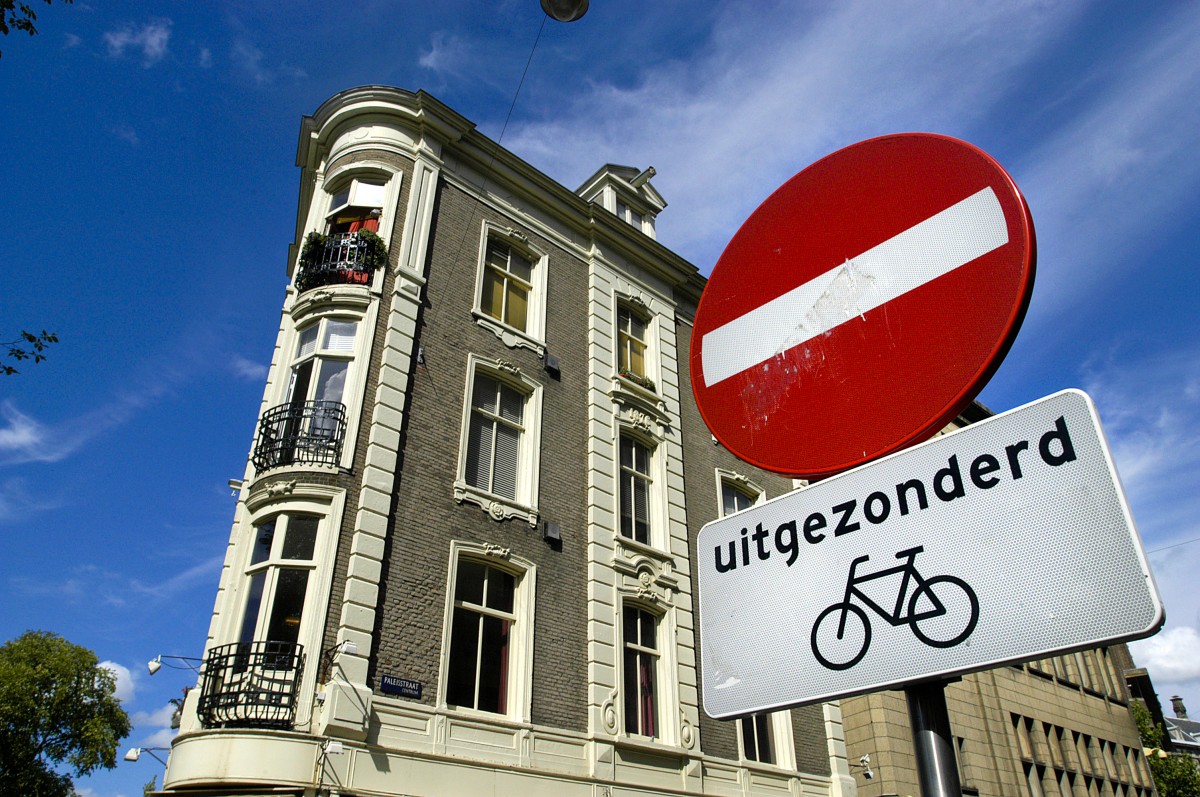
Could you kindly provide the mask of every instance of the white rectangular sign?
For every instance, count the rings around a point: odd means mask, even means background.
[[[1068,390],[706,525],[697,540],[702,686],[706,713],[721,718],[835,698],[1148,635],[1163,625],[1163,610],[1092,402],[1083,392]]]

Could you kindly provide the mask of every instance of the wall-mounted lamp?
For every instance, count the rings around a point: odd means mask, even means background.
[[[328,677],[328,672],[336,658],[341,655],[356,655],[358,651],[356,642],[349,640],[344,640],[339,642],[322,652],[321,659],[321,667],[318,679],[319,683],[324,683]]]
[[[150,747],[142,748],[136,747],[128,750],[124,756],[124,760],[134,762],[138,761],[142,753],[147,753],[166,767],[167,762],[156,753],[156,751],[169,751],[168,747]]]
[[[870,766],[870,753],[861,755],[857,764],[851,763],[849,766],[862,769],[862,775],[865,779],[869,780],[874,778],[874,773]]]
[[[200,670],[198,665],[202,664],[203,660],[195,657],[160,655],[147,663],[148,672],[152,676],[160,670],[164,664],[170,668],[179,669],[189,669],[199,674]],[[172,661],[177,661],[184,662],[182,666],[169,663]]]

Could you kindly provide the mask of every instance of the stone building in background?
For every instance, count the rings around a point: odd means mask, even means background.
[[[726,723],[708,719],[699,707],[693,544],[704,522],[791,489],[790,481],[746,466],[714,443],[690,396],[687,353],[692,319],[705,281],[695,267],[655,241],[655,218],[667,205],[650,182],[654,171],[605,165],[573,193],[479,133],[472,123],[427,94],[370,85],[337,94],[303,121],[296,160],[302,171],[295,241],[287,259],[290,282],[207,638],[201,680],[187,700],[163,785],[166,793],[398,795],[853,794],[836,705],[814,706]]]

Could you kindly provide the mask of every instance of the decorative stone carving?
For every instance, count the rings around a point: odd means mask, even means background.
[[[485,543],[483,547],[485,555],[499,558],[508,559],[511,553],[511,548],[507,547],[503,547],[499,545],[491,543]]]
[[[521,369],[516,363],[505,360],[496,360],[495,365],[497,369],[508,372],[519,377],[522,373]]]
[[[618,730],[618,717],[615,708],[615,702],[617,698],[617,693],[614,689],[613,691],[603,704],[601,708],[602,720],[605,731],[611,734],[616,734]]]
[[[266,494],[268,498],[273,498],[293,494],[299,480],[293,479],[289,481],[280,481],[270,484],[266,489]]]
[[[680,742],[686,748],[690,749],[694,747],[695,743],[695,734],[693,726],[681,708],[680,713]]]

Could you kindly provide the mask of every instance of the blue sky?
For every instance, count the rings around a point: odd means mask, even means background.
[[[0,638],[9,639],[29,628],[54,630],[112,662],[136,726],[126,746],[166,744],[169,704],[191,673],[165,669],[150,680],[144,663],[156,654],[200,654],[235,503],[226,484],[243,473],[286,282],[285,256],[294,231],[299,171],[293,166],[300,118],[341,89],[373,82],[429,91],[498,139],[527,61],[530,67],[501,143],[572,189],[605,162],[657,167],[656,186],[670,204],[658,221],[659,239],[707,272],[743,219],[782,182],[826,153],[877,134],[925,130],[964,138],[989,152],[1012,173],[1031,205],[1039,243],[1038,274],[1029,316],[1007,360],[980,399],[999,412],[1070,386],[1090,391],[1099,408],[1169,613],[1165,632],[1134,647],[1164,699],[1179,693],[1200,712],[1200,340],[1197,335],[1200,232],[1200,4],[1179,2],[805,3],[595,0],[582,22],[543,24],[537,0],[342,3],[78,2],[38,8],[41,34],[0,39],[1,152],[0,341],[25,328],[59,333],[47,361],[0,380]],[[161,767],[148,758],[83,781],[84,794],[133,797]]]

